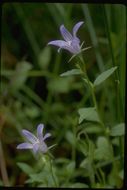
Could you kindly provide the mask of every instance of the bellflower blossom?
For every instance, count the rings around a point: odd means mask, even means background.
[[[18,145],[17,148],[18,149],[33,149],[33,152],[36,153],[39,151],[43,153],[45,153],[53,146],[47,147],[47,146],[45,142],[44,142],[47,138],[51,136],[51,135],[52,134],[48,133],[43,136],[43,132],[44,126],[43,124],[39,124],[37,127],[37,137],[33,134],[27,130],[23,129],[22,132],[23,135],[27,138],[29,142],[25,142]]]
[[[77,36],[77,32],[82,24],[85,22],[82,21],[80,22],[79,22],[73,27],[72,34],[66,29],[64,25],[62,25],[60,26],[60,30],[61,34],[64,39],[65,40],[57,40],[49,42],[48,45],[52,45],[57,46],[59,47],[58,51],[59,53],[61,49],[65,49],[72,53],[74,55],[80,52],[81,50],[82,44],[80,47],[80,40]]]

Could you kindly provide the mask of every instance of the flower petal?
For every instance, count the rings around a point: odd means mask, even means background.
[[[44,142],[40,145],[39,149],[42,153],[46,153],[48,150],[48,148],[45,142]]]
[[[39,140],[39,141],[43,140],[43,134],[44,124],[39,124],[37,128],[37,136]]]
[[[33,145],[29,143],[22,143],[20,144],[15,148],[20,149],[32,149],[33,147]]]
[[[61,35],[62,35],[65,41],[70,41],[74,38],[73,37],[69,31],[63,26],[65,25],[61,25],[60,28]]]
[[[33,152],[36,153],[39,149],[39,144],[37,143],[36,142],[33,146]]]
[[[82,24],[85,22],[82,21],[80,22],[78,22],[73,28],[73,36],[75,37],[77,32]]]
[[[22,130],[23,135],[32,143],[34,144],[35,143],[38,141],[37,137],[27,130]]]
[[[52,45],[60,47],[58,50],[59,53],[61,49],[66,49],[67,50],[73,54],[75,54],[75,51],[74,51],[72,46],[70,45],[69,44],[69,43],[62,40],[54,40],[56,41],[52,41],[48,43],[48,45]],[[71,42],[70,40],[69,42]]]
[[[48,133],[44,135],[46,136],[43,137],[43,141],[47,138],[51,136],[51,135],[52,134]]]
[[[48,45],[52,45],[60,47],[60,48],[67,45],[68,43],[62,40],[54,40],[56,41],[52,41],[48,43]]]
[[[77,38],[78,39],[76,36],[77,39],[73,40],[71,44],[71,45],[73,48],[73,50],[76,54],[79,53],[80,49],[79,42],[80,44],[80,39],[78,42]]]
[[[72,46],[63,46],[62,49],[65,49],[69,51],[69,52],[73,54],[77,54],[78,53],[77,49],[76,49]]]

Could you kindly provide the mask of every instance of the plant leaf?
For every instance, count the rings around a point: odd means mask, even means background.
[[[118,67],[113,67],[109,69],[108,70],[103,72],[96,78],[94,82],[94,86],[96,86],[100,84],[106,80],[117,68]]]
[[[78,110],[79,116],[80,114],[79,120],[79,124],[84,120],[92,121],[96,122],[100,122],[98,114],[95,108],[96,107],[91,107],[87,108],[81,108]]]
[[[115,126],[111,129],[110,134],[112,136],[121,136],[125,134],[125,124],[123,123],[121,123]]]
[[[76,145],[78,150],[84,154],[86,157],[88,154],[88,146],[86,142],[82,140],[78,140],[78,141]]]
[[[74,146],[75,144],[75,139],[73,133],[71,131],[67,131],[66,136],[66,138],[70,144]]]
[[[101,136],[97,139],[97,148],[94,153],[94,158],[97,160],[111,160],[112,158],[112,150],[110,145],[108,141],[105,137]]]
[[[34,172],[33,168],[28,165],[28,164],[20,162],[17,163],[17,164],[22,171],[29,175],[33,173],[34,173]]]
[[[74,69],[67,71],[63,73],[60,75],[61,77],[66,76],[77,75],[82,74],[82,71],[79,69]]]
[[[31,70],[32,66],[29,62],[25,61],[20,61],[22,62],[17,63],[16,68],[14,74],[11,79],[10,82],[10,89],[12,92],[16,90],[19,90],[23,85],[26,81],[28,77],[28,71]]]

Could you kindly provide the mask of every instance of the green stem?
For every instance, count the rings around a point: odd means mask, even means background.
[[[51,159],[49,158],[50,163],[50,167],[52,176],[53,182],[54,180],[55,187],[59,187],[58,186],[57,182],[54,176],[53,170],[52,163]]]
[[[101,168],[98,168],[99,172],[100,172],[103,184],[104,186],[106,184],[105,180],[105,176],[104,173]]]
[[[79,58],[80,62],[79,61],[79,66],[82,71],[85,75],[86,76],[82,78],[86,79],[87,79],[87,80],[89,87],[92,97],[92,98],[94,105],[95,108],[98,114],[100,121],[101,124],[104,129],[105,129],[104,123],[103,122],[100,116],[100,115],[97,104],[95,93],[93,85],[89,79],[88,75],[87,74],[86,67],[83,59],[82,56],[77,57]]]

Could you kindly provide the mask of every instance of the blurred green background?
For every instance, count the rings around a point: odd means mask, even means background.
[[[90,79],[93,81],[99,73],[113,66],[118,66],[117,72],[97,89],[96,94],[99,106],[100,112],[104,121],[107,126],[111,126],[124,121],[125,91],[126,50],[125,46],[126,40],[126,7],[121,4],[95,4],[37,3],[4,3],[2,6],[2,25],[1,48],[1,66],[0,119],[0,127],[1,155],[3,151],[3,157],[6,164],[5,178],[1,175],[0,183],[5,185],[10,184],[13,186],[18,185],[22,185],[27,178],[25,174],[17,167],[16,162],[23,162],[35,164],[31,153],[28,151],[22,153],[16,150],[16,146],[23,140],[21,136],[21,129],[25,128],[31,131],[36,131],[37,124],[44,123],[47,131],[52,132],[52,139],[48,141],[49,145],[55,142],[59,145],[52,150],[56,158],[64,157],[70,159],[73,155],[73,138],[72,127],[77,122],[78,116],[77,109],[84,106],[88,107],[91,105],[87,89],[81,81],[79,77],[60,77],[60,74],[70,69],[74,68],[74,62],[67,63],[71,55],[67,52],[63,50],[58,54],[56,48],[46,45],[49,41],[61,39],[59,28],[62,23],[71,31],[73,26],[80,21],[84,21],[84,24],[78,32],[78,37],[85,42],[85,46],[92,46],[92,48],[85,52],[83,54]],[[92,138],[97,134],[88,131]],[[79,152],[78,161],[83,156]],[[115,151],[117,155],[118,150]]]

